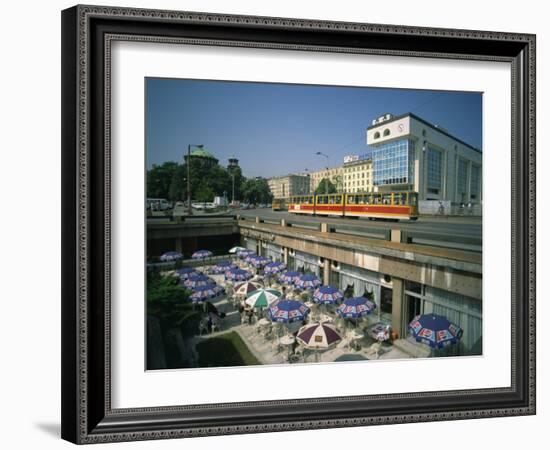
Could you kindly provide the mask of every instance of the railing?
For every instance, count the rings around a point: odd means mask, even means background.
[[[461,236],[418,231],[373,227],[344,224],[324,223],[308,221],[302,221],[290,219],[276,219],[272,217],[248,216],[237,216],[238,221],[251,222],[261,224],[268,224],[291,228],[309,229],[315,231],[323,231],[327,233],[333,233],[342,236],[350,236],[365,237],[387,241],[397,242],[405,244],[414,244],[423,245],[476,252],[481,252],[482,248],[482,239],[475,237]]]

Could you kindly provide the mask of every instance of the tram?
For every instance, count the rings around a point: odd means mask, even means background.
[[[272,202],[272,210],[275,211],[287,211],[288,209],[288,198],[274,198]]]
[[[418,216],[418,193],[409,191],[401,191],[399,192],[376,193],[330,194],[304,195],[289,197],[288,202],[288,212],[295,214],[301,214],[325,216],[358,217],[364,217],[372,219],[416,220]]]

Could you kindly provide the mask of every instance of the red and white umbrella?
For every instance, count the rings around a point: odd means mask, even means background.
[[[260,283],[252,281],[250,281],[246,282],[240,283],[236,285],[234,290],[234,294],[240,296],[245,296],[252,292],[253,292],[259,289],[264,288],[263,287]]]

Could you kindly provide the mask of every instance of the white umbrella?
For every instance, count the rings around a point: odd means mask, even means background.
[[[229,251],[229,253],[234,254],[242,250],[246,250],[245,249],[244,247],[236,246],[232,248]]]

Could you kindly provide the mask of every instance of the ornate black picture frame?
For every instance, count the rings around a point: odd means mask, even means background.
[[[79,444],[90,443],[353,426],[535,414],[535,35],[525,34],[289,19],[89,6],[76,6],[62,11],[62,438]],[[115,40],[138,40],[163,43],[191,42],[198,45],[238,46],[255,48],[372,54],[510,62],[512,69],[512,212],[512,360],[511,387],[504,388],[289,400],[206,405],[116,409],[111,408],[110,299],[110,78],[110,45]]]

